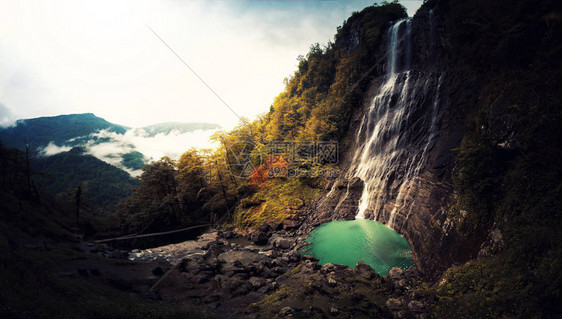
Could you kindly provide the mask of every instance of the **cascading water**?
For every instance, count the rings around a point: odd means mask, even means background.
[[[364,183],[356,219],[371,218],[378,220],[386,220],[388,226],[394,227],[395,217],[398,212],[407,209],[409,195],[432,146],[437,130],[439,78],[433,73],[418,72],[410,70],[411,58],[411,22],[408,18],[395,22],[388,32],[388,47],[385,79],[361,120],[355,141],[355,150],[347,177],[359,177]]]

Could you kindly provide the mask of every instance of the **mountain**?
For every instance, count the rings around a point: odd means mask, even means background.
[[[4,147],[15,148],[25,152],[26,145],[30,145],[32,169],[47,173],[51,177],[41,182],[44,189],[54,194],[62,195],[80,185],[84,188],[84,198],[92,205],[111,210],[120,199],[130,195],[131,188],[136,184],[136,180],[130,176],[140,176],[141,169],[152,159],[136,149],[135,142],[140,140],[144,141],[144,145],[152,143],[162,143],[162,139],[157,142],[148,139],[157,135],[161,136],[186,134],[198,130],[217,130],[219,125],[208,123],[186,123],[174,122],[157,124],[138,129],[134,129],[109,122],[91,113],[84,113],[18,120],[14,126],[0,129],[0,139]],[[188,147],[183,144],[182,153]]]
[[[32,166],[35,171],[47,172],[50,176],[42,181],[44,187],[51,193],[60,197],[73,197],[78,186],[81,187],[85,205],[92,207],[99,207],[106,210],[112,210],[120,199],[130,196],[132,188],[139,183],[126,172],[112,165],[106,163],[91,155],[84,154],[82,149],[76,147],[67,152],[63,152],[50,156],[38,157],[32,161]]]
[[[51,117],[44,117],[28,119],[24,119],[16,121],[15,126],[0,129],[0,137],[5,147],[11,147],[21,149],[25,148],[26,144],[30,143],[34,148],[48,145],[51,142],[57,145],[61,145],[71,139],[92,134],[104,130],[120,134],[124,134],[129,128],[119,125],[111,123],[90,113],[78,114],[62,115]]]

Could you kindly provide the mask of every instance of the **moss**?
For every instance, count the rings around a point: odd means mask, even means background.
[[[284,179],[277,178],[271,179],[261,184],[257,192],[247,198],[243,199],[236,209],[232,218],[232,222],[235,227],[246,228],[251,227],[255,228],[267,223],[276,223],[281,222],[291,215],[293,211],[300,209],[321,193],[321,189],[309,186],[312,184],[303,179],[296,178]]]

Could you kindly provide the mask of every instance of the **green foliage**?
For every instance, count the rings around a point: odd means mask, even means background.
[[[562,287],[558,273],[555,267],[560,267],[560,256],[561,250],[557,248],[556,253],[543,261],[536,272],[539,276],[529,275],[529,270],[522,267],[521,263],[513,262],[508,256],[500,255],[485,259],[470,262],[463,265],[449,268],[444,274],[441,280],[432,287],[425,286],[417,291],[424,295],[436,297],[433,307],[434,315],[440,318],[448,317],[475,318],[493,317],[544,318],[556,313],[560,313],[560,306],[557,301],[562,293]],[[555,282],[544,281],[549,279]]]
[[[199,224],[213,222],[220,216],[226,214],[230,207],[235,204],[239,196],[238,183],[227,169],[226,158],[220,149],[214,153],[192,149],[183,154],[177,163],[166,156],[156,162],[146,165],[140,178],[140,184],[133,190],[133,194],[119,203],[117,210],[123,221],[123,232],[147,233],[174,229]]]
[[[126,153],[121,155],[122,159],[121,163],[123,166],[133,170],[138,170],[143,168],[147,162],[147,161],[143,154],[137,151],[130,151],[132,152]]]
[[[430,2],[448,13],[448,36],[455,51],[450,68],[463,78],[477,78],[476,94],[464,113],[467,119],[466,131],[456,159],[457,169],[453,177],[456,199],[450,212],[464,236],[478,238],[487,233],[493,225],[502,231],[507,248],[502,254],[448,269],[443,284],[429,289],[438,297],[435,307],[436,316],[441,317],[463,314],[467,317],[548,317],[561,312],[559,301],[562,291],[562,277],[559,270],[561,253],[560,247],[562,220],[562,139],[559,89],[562,82],[562,66],[559,57],[562,50],[562,21],[557,1],[502,0],[498,1],[436,1]]]
[[[286,179],[276,178],[264,182],[254,194],[241,200],[240,204],[236,209],[232,219],[233,226],[243,229],[251,227],[256,228],[266,223],[271,224],[281,222],[286,218],[292,215],[292,211],[304,208],[302,207],[320,194],[321,189],[313,187],[305,179],[293,178]]]
[[[32,167],[37,170],[49,173],[50,177],[37,182],[42,184],[44,190],[61,197],[65,197],[69,191],[73,194],[76,187],[80,185],[83,189],[83,195],[86,205],[100,207],[106,210],[112,210],[119,200],[130,195],[132,187],[137,183],[129,174],[118,168],[104,162],[90,155],[85,155],[79,148],[75,148],[70,151],[61,153],[51,156],[34,158],[32,162]]]
[[[312,45],[306,57],[299,56],[298,70],[286,82],[285,90],[275,98],[269,112],[259,121],[262,142],[287,140],[294,141],[320,141],[339,140],[345,135],[350,118],[353,113],[361,103],[364,92],[371,79],[377,75],[373,68],[378,62],[377,49],[384,31],[391,22],[407,16],[404,8],[395,2],[381,6],[369,7],[351,16],[338,31],[335,37],[335,43],[328,43],[324,48],[317,44]]]

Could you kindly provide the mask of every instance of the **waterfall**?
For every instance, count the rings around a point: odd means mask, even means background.
[[[411,19],[404,19],[396,22],[389,28],[385,79],[362,118],[355,137],[355,151],[352,158],[348,177],[359,177],[364,183],[356,219],[371,218],[378,220],[387,220],[387,226],[394,227],[397,213],[405,210],[409,204],[410,193],[432,147],[436,135],[439,110],[438,100],[440,80],[434,73],[427,73],[410,70],[412,51]]]

